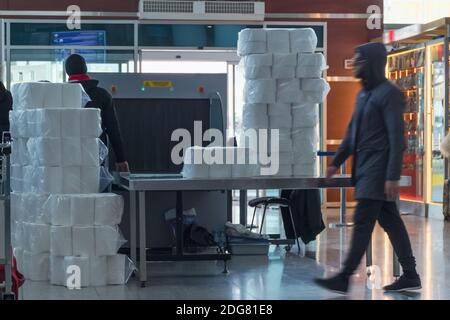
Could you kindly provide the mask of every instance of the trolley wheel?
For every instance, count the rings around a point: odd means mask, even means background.
[[[291,245],[288,245],[284,247],[284,248],[286,252],[290,252],[292,247]]]

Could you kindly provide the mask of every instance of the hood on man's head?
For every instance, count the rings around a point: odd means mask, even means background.
[[[374,88],[386,80],[385,71],[387,60],[387,51],[384,45],[380,43],[369,43],[358,46],[354,51],[359,54],[362,59],[365,60],[364,66],[362,74],[362,79],[364,87],[369,90]]]

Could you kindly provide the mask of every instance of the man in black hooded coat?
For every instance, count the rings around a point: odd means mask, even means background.
[[[385,68],[387,60],[387,53],[384,45],[377,43],[369,43],[356,48],[354,63],[354,76],[362,80],[363,87],[357,96],[356,107],[344,138],[331,165],[327,171],[327,178],[332,177],[341,165],[349,156],[353,155],[352,179],[355,186],[355,196],[358,202],[354,217],[354,228],[350,250],[340,273],[330,279],[316,279],[316,283],[324,288],[343,293],[348,291],[350,278],[357,268],[369,244],[376,221],[380,224],[387,233],[404,272],[402,276],[392,284],[384,287],[385,291],[403,291],[421,288],[421,282],[415,268],[415,262],[408,234],[399,212],[396,202],[399,195],[399,183],[403,159],[404,143],[404,125],[403,114],[405,106],[404,97],[401,91],[385,78]]]

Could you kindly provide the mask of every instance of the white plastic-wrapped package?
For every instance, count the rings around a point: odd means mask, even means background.
[[[38,166],[60,166],[62,163],[61,155],[62,157],[62,144],[61,139],[57,138],[30,138],[27,143],[27,148],[30,155],[30,159],[32,164]]]
[[[64,257],[51,255],[50,258],[50,283],[53,285],[57,285],[61,286],[65,285],[66,271],[64,268]]]
[[[85,108],[81,110],[80,118],[81,132],[81,138],[99,138],[102,132],[101,121],[101,116],[100,109],[94,108]]]
[[[98,193],[100,190],[100,167],[98,166],[82,166],[81,169],[81,180],[80,191],[77,193]]]
[[[300,79],[278,79],[277,82],[277,95],[276,97],[277,103],[297,103],[301,102]]]
[[[314,150],[301,150],[294,152],[294,164],[303,165],[314,163],[316,163],[317,159],[317,154],[316,150],[312,149]]]
[[[254,54],[247,56],[246,56],[241,59],[241,63],[245,66],[254,66],[265,67],[269,67],[273,65],[273,56],[270,52],[265,54]]]
[[[50,251],[50,226],[45,224],[28,223],[24,223],[24,231],[26,232],[27,236],[26,236],[28,243],[25,247],[28,251],[34,254],[41,253],[45,253]]]
[[[72,229],[73,254],[73,255],[78,256],[95,256],[95,234],[93,226],[73,226]]]
[[[296,74],[298,78],[319,78],[322,76],[322,72],[327,68],[326,62],[323,54],[319,53],[299,53],[298,56],[298,61],[297,72]]]
[[[292,117],[290,112],[288,113],[287,113],[269,117],[269,128],[271,129],[288,128],[292,128]]]
[[[100,163],[100,147],[99,142],[101,141],[97,138],[85,138],[81,139],[81,153],[80,151],[81,157],[81,161],[80,165],[85,166],[98,166]]]
[[[291,113],[291,104],[287,103],[277,103],[275,104],[269,104],[268,107],[268,115],[271,116],[278,116],[283,115],[287,113]]]
[[[26,82],[24,83],[16,84],[12,86],[11,91],[13,92],[13,96],[17,99],[13,102],[14,104],[14,110],[23,109],[29,109],[44,108],[45,105],[44,102],[46,91],[46,83],[34,82]]]
[[[253,80],[260,79],[270,79],[272,76],[272,69],[271,67],[261,66],[243,66],[242,69],[244,72],[244,77],[247,79],[255,79]]]
[[[292,53],[312,53],[316,50],[318,41],[317,36],[315,32],[312,28],[301,28],[297,29],[290,29],[290,48]]]
[[[95,226],[95,256],[107,256],[116,255],[121,246],[126,242],[120,232],[117,226]]]
[[[237,52],[239,56],[246,56],[252,54],[259,54],[267,52],[267,40],[266,31],[263,29],[253,29],[247,28],[249,29],[244,29],[240,31],[238,37]]]
[[[277,141],[278,145],[279,152],[292,152],[293,150],[293,140],[290,138],[283,138],[279,137],[281,138]],[[273,143],[276,142],[271,140],[273,139],[269,139],[268,149],[269,151],[272,150]]]
[[[230,164],[211,164],[210,167],[209,174],[209,178],[214,179],[224,179],[231,178],[232,176],[232,165]]]
[[[90,284],[90,268],[89,257],[69,256],[64,256],[64,270],[66,270],[65,279],[64,284],[75,288],[78,284],[81,287],[88,287]],[[79,271],[79,277],[71,277],[71,275],[74,275],[75,269]],[[78,279],[79,283],[76,283]]]
[[[106,193],[102,194],[95,195],[95,210],[94,225],[118,225],[121,223],[124,210],[124,201],[123,197],[117,194],[111,193]]]
[[[30,165],[29,165],[22,167],[23,181],[27,181],[27,183],[23,183],[22,188],[24,193],[25,192],[38,192],[36,177],[35,171],[35,167]]]
[[[50,257],[48,253],[32,253],[24,250],[23,255],[23,264],[24,274],[25,278],[34,281],[49,281]]]
[[[321,78],[323,75],[323,69],[320,69],[319,67],[313,66],[315,67],[298,67],[296,71],[296,77],[299,78]]]
[[[70,207],[71,225],[74,226],[94,226],[95,198],[91,195],[71,195],[70,198],[71,198],[70,203],[71,203]]]
[[[275,103],[276,97],[276,81],[268,79],[262,79],[258,80],[250,80],[246,81],[244,88],[244,99],[246,103],[251,104],[262,104]]]
[[[260,168],[258,164],[235,164],[233,165],[232,166],[232,177],[235,178],[241,178],[254,177],[259,176],[260,170],[259,171]]]
[[[298,59],[298,65],[299,67],[304,66],[315,66],[319,67],[323,70],[327,69],[326,61],[324,55],[321,53],[300,53],[297,55]]]
[[[290,39],[289,30],[287,29],[266,29],[267,35],[267,44],[268,52],[273,53],[289,53],[290,51]]]
[[[71,197],[68,195],[64,195],[52,194],[45,203],[43,209],[45,211],[50,215],[51,224],[55,226],[71,226],[71,218],[70,214],[71,204]]]
[[[50,214],[48,211],[44,210],[45,204],[49,198],[50,194],[46,194],[36,193],[37,194],[33,194],[32,203],[34,211],[34,218],[33,222],[40,224],[49,224],[51,223],[51,219]]]
[[[318,104],[323,102],[328,94],[330,90],[330,85],[323,79],[301,79],[301,99],[302,103],[309,103]]]
[[[181,172],[183,176],[183,178],[190,179],[208,179],[209,177],[209,166],[205,164],[184,164],[183,167],[183,171]]]
[[[267,104],[246,104],[243,106],[242,123],[244,130],[249,129],[266,129],[269,125],[269,121],[267,113]]]
[[[60,108],[64,107],[63,104],[63,84],[61,83],[47,83],[45,84],[45,88],[44,101],[43,108]]]
[[[316,163],[312,163],[308,164],[302,164],[294,165],[293,168],[293,175],[296,176],[316,177],[317,175],[317,168]]]
[[[32,173],[31,188],[32,192],[47,193],[45,194],[56,193],[61,193],[62,189],[63,175],[67,168],[43,166],[37,167],[31,167]],[[27,184],[30,183],[27,179]]]
[[[28,123],[27,118],[27,111],[25,110],[15,110],[9,112],[10,130],[12,138],[25,138],[29,137]]]
[[[296,128],[292,133],[294,152],[301,152],[299,151],[308,152],[317,150],[318,137],[317,133],[316,128]]]
[[[81,138],[65,138],[60,140],[61,146],[61,165],[66,167],[75,166],[82,166],[82,158],[84,155],[82,152]],[[83,151],[86,152],[89,150],[84,149]]]
[[[11,164],[14,165],[20,165],[24,166],[30,164],[30,155],[28,151],[27,145],[28,139],[22,138],[15,138],[12,142]]]
[[[81,115],[84,109],[66,109],[61,111],[61,136],[66,138],[69,137],[74,137],[78,138],[81,137]]]
[[[12,90],[14,98],[14,109],[38,109],[61,108],[82,108],[82,92],[83,90],[81,85],[77,83],[58,83],[36,82],[29,82],[27,83],[22,83],[13,85]]]
[[[22,221],[22,211],[24,210],[21,210],[22,205],[22,201],[21,199],[22,193],[15,192],[11,192],[10,195],[10,203],[11,217],[11,221]]]
[[[72,226],[51,226],[50,231],[50,251],[52,255],[59,256],[70,256],[73,254],[72,235]]]
[[[24,223],[20,221],[13,221],[11,225],[14,230],[14,232],[12,232],[12,238],[11,236],[12,246],[15,248],[25,248],[27,244],[26,240],[26,236],[24,232]]]
[[[11,171],[10,176],[10,183],[12,191],[19,192],[23,192],[24,190],[24,169],[25,168],[20,165],[11,165],[10,168]]]
[[[270,79],[272,75],[271,71],[271,67],[273,63],[273,59],[272,54],[254,54],[247,56],[243,57],[239,66],[243,69],[245,78],[248,79]]]
[[[203,156],[204,148],[196,146],[190,147],[186,149],[184,157],[184,162],[182,172],[183,177],[189,179],[209,179],[209,166],[205,164],[203,160]]]
[[[43,210],[44,205],[50,194],[32,193],[23,193],[20,195],[20,199],[22,214],[22,221],[27,222],[39,224],[50,224],[50,218],[47,211]]]
[[[315,127],[319,122],[319,106],[316,104],[305,104],[303,105],[296,105],[292,106],[293,123],[293,127],[296,128],[311,127]]]
[[[227,164],[227,152],[229,151],[233,152],[234,148],[214,147],[206,147],[204,150],[204,155],[205,163],[210,166],[209,169],[209,178],[217,179],[218,178],[231,178],[232,174],[232,164]]]
[[[267,43],[265,42],[259,41],[255,41],[245,42],[241,40],[238,40],[237,51],[238,55],[240,56],[244,56],[252,54],[257,54],[266,53],[267,51]]]
[[[129,280],[131,276],[136,269],[132,261],[127,256],[122,254],[107,257],[107,283],[110,285],[122,285],[126,284]]]
[[[259,175],[259,168],[257,154],[256,152],[249,148],[239,147],[233,147],[233,163],[231,173],[232,178],[254,177]]]
[[[38,109],[28,111],[28,124],[31,136],[38,137],[53,137],[57,138],[61,137],[62,131],[61,123],[61,119],[62,109]]]
[[[10,90],[13,100],[13,109],[17,110],[20,109],[19,98],[19,93],[20,87],[22,83],[16,83],[11,85],[11,90]]]
[[[81,181],[83,178],[81,175],[81,170],[82,168],[78,166],[73,166],[69,167],[63,167],[61,168],[62,174],[62,192],[58,193],[71,194],[81,193],[85,193],[87,192],[82,192],[81,187]]]
[[[266,29],[256,28],[248,28],[241,30],[238,35],[239,39],[245,42],[266,42],[267,37],[266,33]]]
[[[84,107],[82,99],[83,88],[81,84],[77,83],[65,83],[63,84],[62,85],[62,103],[61,107],[68,108],[82,108]]]
[[[295,78],[297,61],[297,55],[288,53],[274,53],[273,58],[272,77],[275,79],[286,79]]]
[[[90,268],[90,285],[93,286],[106,286],[108,283],[108,257],[105,256],[101,257],[94,256],[90,256],[89,258]]]

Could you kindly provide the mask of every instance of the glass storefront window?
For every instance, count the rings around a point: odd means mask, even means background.
[[[34,50],[31,52],[28,50],[11,50],[11,84],[23,82],[48,81],[53,82],[63,82],[64,79],[63,74],[63,63],[54,59],[54,50]]]
[[[31,53],[30,50],[15,49],[11,51],[11,84],[30,81],[39,81],[62,82],[66,80],[64,72],[64,61],[56,50],[33,50]],[[92,50],[91,54],[102,58],[99,60],[90,62],[88,58],[88,72],[134,72],[134,59],[133,51],[117,50]]]
[[[391,55],[388,59],[388,77],[399,86],[405,96],[406,102],[406,109],[404,114],[405,126],[405,140],[406,148],[403,161],[402,175],[410,178],[411,185],[408,187],[401,188],[401,198],[407,200],[413,200],[420,201],[424,200],[424,159],[425,151],[424,147],[425,137],[424,125],[425,107],[425,72],[424,68],[425,62],[425,49],[417,49]]]
[[[431,165],[431,202],[442,202],[443,198],[444,175],[445,165],[445,161],[440,151],[440,145],[445,135],[445,129],[444,118],[445,114],[444,103],[445,86],[444,75],[444,71],[443,44],[436,44],[438,45],[431,46],[429,52],[430,56],[431,78],[431,87],[429,93],[431,96]]]

